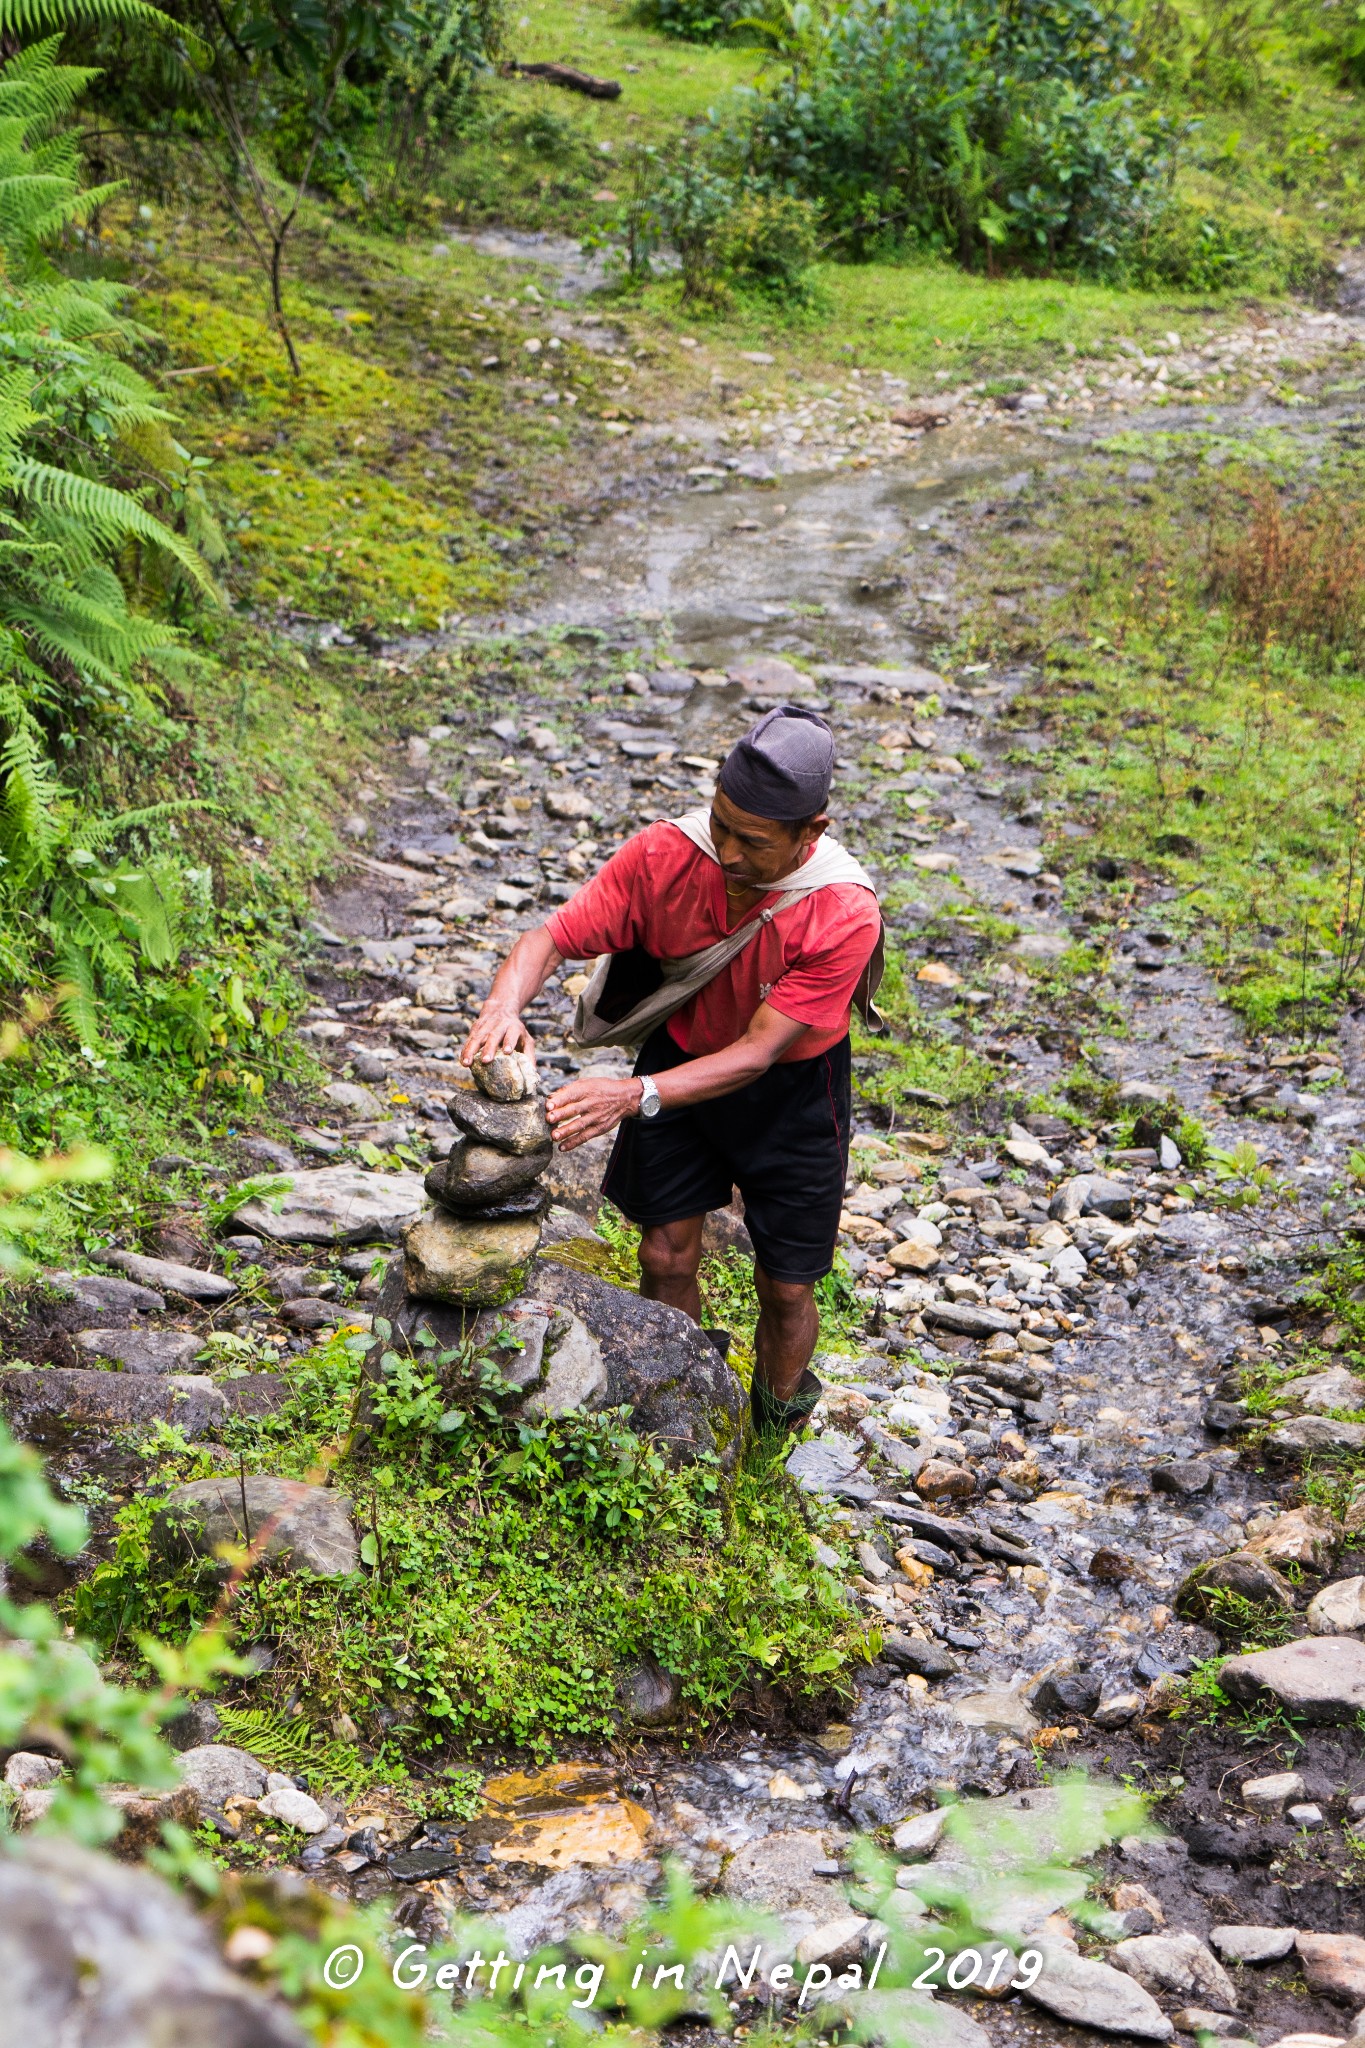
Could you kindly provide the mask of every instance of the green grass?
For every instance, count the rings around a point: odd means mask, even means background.
[[[1020,724],[1044,723],[1051,743],[1040,759],[1070,821],[1085,826],[1083,841],[1055,837],[1047,857],[1065,875],[1072,910],[1088,906],[1112,940],[1136,920],[1137,892],[1154,878],[1176,886],[1159,921],[1197,940],[1229,1000],[1253,1028],[1313,1033],[1330,1020],[1358,979],[1358,966],[1341,936],[1350,919],[1347,866],[1358,827],[1359,763],[1365,751],[1365,696],[1352,644],[1333,654],[1300,635],[1258,643],[1235,604],[1211,584],[1210,540],[1241,546],[1263,493],[1276,489],[1288,511],[1310,488],[1326,492],[1359,523],[1365,475],[1360,459],[1310,426],[1296,439],[1276,430],[1235,443],[1214,433],[1124,435],[1082,472],[1020,502],[1029,529],[1024,539],[990,531],[972,575],[976,604],[962,644],[974,658],[1031,658],[1041,678],[1011,709]],[[1031,618],[998,615],[988,585],[1026,572],[1034,589],[1049,583],[1060,595],[1034,599]],[[1135,491],[1127,467],[1145,453],[1158,473]],[[1116,862],[1120,878],[1102,882],[1093,869],[1100,856]]]
[[[85,1581],[72,1601],[75,1620],[110,1653],[148,1632],[179,1642],[215,1602],[217,1567],[169,1568],[155,1554],[150,1530],[158,1487],[221,1469],[315,1475],[328,1458],[364,1533],[361,1570],[341,1580],[317,1581],[261,1570],[249,1580],[233,1616],[242,1643],[264,1636],[279,1644],[277,1662],[246,1696],[272,1740],[283,1740],[277,1716],[301,1702],[313,1730],[345,1711],[364,1737],[364,1768],[393,1769],[400,1740],[404,1756],[491,1742],[545,1749],[572,1737],[601,1738],[617,1728],[617,1683],[632,1660],[649,1655],[681,1679],[684,1727],[697,1730],[730,1712],[757,1683],[810,1702],[839,1689],[844,1666],[862,1653],[862,1632],[811,1551],[810,1512],[776,1459],[751,1451],[728,1486],[710,1462],[671,1472],[656,1449],[609,1416],[577,1416],[536,1428],[503,1420],[494,1404],[496,1361],[453,1356],[392,1367],[380,1425],[365,1448],[344,1449],[367,1339],[341,1338],[287,1366],[292,1399],[277,1418],[234,1428],[227,1456],[160,1437],[139,1496],[119,1513],[116,1554]]]

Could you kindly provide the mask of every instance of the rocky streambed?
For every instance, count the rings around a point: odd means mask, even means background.
[[[1019,1995],[942,1994],[961,2044],[1091,2034],[1345,2039],[1365,2005],[1356,1824],[1365,1805],[1364,1501],[1310,1478],[1357,1446],[1365,1389],[1334,1357],[1345,1336],[1304,1287],[1318,1245],[1350,1220],[1323,1207],[1365,1125],[1365,1067],[1352,1021],[1332,1047],[1274,1053],[1248,1041],[1147,885],[1123,931],[1070,926],[1049,852],[1048,790],[1028,764],[1042,737],[1010,714],[1027,673],[932,661],[968,534],[957,493],[984,491],[1007,518],[1050,463],[1085,461],[1091,442],[1032,407],[1010,421],[918,426],[803,470],[803,428],[765,478],[719,464],[600,525],[519,616],[445,643],[474,661],[477,702],[412,735],[354,791],[355,866],[320,907],[305,971],[317,999],[303,1026],[333,1070],[327,1120],[238,1144],[240,1167],[288,1174],[291,1190],[246,1204],[215,1240],[172,1225],[156,1255],[113,1247],[101,1273],[59,1277],[12,1330],[0,1404],[70,1487],[137,1483],[123,1431],[171,1421],[199,1440],[281,1400],[279,1364],[329,1330],[382,1314],[403,1334],[480,1305],[467,1228],[434,1222],[483,1171],[502,1263],[542,1402],[633,1405],[639,1425],[681,1450],[725,1449],[740,1411],[739,1387],[705,1339],[591,1272],[603,1145],[563,1158],[488,1140],[455,1050],[503,951],[633,829],[708,794],[719,758],[760,707],[789,698],[821,707],[839,735],[838,831],[877,874],[922,1007],[951,1021],[963,1109],[866,1050],[842,1237],[863,1335],[817,1361],[827,1394],[786,1466],[822,1515],[814,1554],[881,1639],[844,1712],[799,1732],[777,1706],[691,1750],[676,1745],[668,1674],[641,1671],[614,1750],[492,1776],[475,1819],[421,1821],[401,1800],[273,1775],[198,1707],[181,1728],[188,1791],[233,1836],[260,1811],[294,1829],[301,1867],[346,1898],[394,1897],[401,1928],[435,1942],[458,1913],[484,1914],[516,1955],[577,1929],[623,1932],[674,1856],[701,1885],[773,1912],[801,1964],[867,1965],[885,1922],[849,1904],[851,1845],[870,1830],[895,1846],[904,1900],[963,1856],[939,1802],[963,1799],[1046,1840],[1067,1765],[1152,1793],[1164,1836],[1086,1843],[1104,1916],[1086,1928],[1044,1887],[1015,1900],[994,1929],[1041,1943],[1048,1967]],[[177,1507],[242,1539],[270,1520],[276,1553],[319,1575],[351,1568],[360,1535],[335,1492],[253,1478]],[[586,683],[561,700],[507,701],[498,650],[567,643]],[[570,970],[532,1008],[542,1089],[589,1064],[569,1040]],[[51,1772],[20,1754],[5,1769],[26,1815],[38,1815]],[[1269,1646],[1225,1668],[1212,1712],[1200,1674],[1241,1636]],[[1244,1406],[1268,1363],[1288,1376],[1271,1411]],[[398,670],[441,656],[425,641],[383,650]],[[1060,1113],[1081,1053],[1095,1093]],[[980,914],[1013,921],[1010,939],[982,948]],[[716,1244],[745,1245],[738,1212],[714,1221]],[[266,1277],[247,1300],[232,1279],[245,1261]],[[253,1346],[254,1371],[230,1371],[233,1338]]]

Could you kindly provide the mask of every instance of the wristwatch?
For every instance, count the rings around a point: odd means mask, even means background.
[[[661,1112],[662,1101],[655,1082],[651,1076],[643,1076],[642,1081],[642,1094],[638,1113],[645,1118],[654,1118]]]

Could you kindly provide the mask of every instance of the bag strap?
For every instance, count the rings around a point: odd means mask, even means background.
[[[688,956],[659,963],[663,978],[661,987],[612,1024],[598,1015],[596,1006],[603,994],[614,955],[605,953],[596,960],[588,985],[577,998],[572,1036],[579,1045],[634,1048],[717,977],[780,912],[806,899],[828,884],[816,882],[784,893],[782,899],[712,945]],[[873,1001],[884,972],[884,926],[853,998],[870,1032],[882,1033],[887,1028]]]
[[[613,1045],[634,1047],[703,989],[750,944],[753,938],[771,922],[779,906],[772,906],[710,946],[690,955],[659,963],[663,978],[661,987],[612,1024],[599,1017],[596,1006],[603,993],[614,955],[604,953],[596,962],[588,985],[576,1001],[573,1037],[582,1046]]]

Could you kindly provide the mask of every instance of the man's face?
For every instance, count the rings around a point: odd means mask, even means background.
[[[808,848],[825,830],[829,819],[824,813],[798,826],[757,817],[735,806],[718,785],[712,802],[710,824],[713,841],[726,881],[734,888],[762,888],[791,873],[804,858]]]

